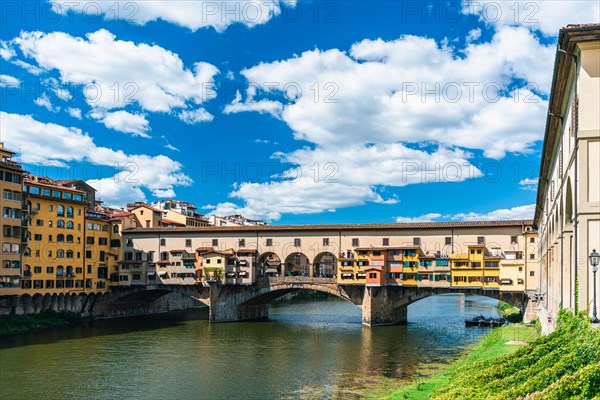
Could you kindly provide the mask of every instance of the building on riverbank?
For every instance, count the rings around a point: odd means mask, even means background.
[[[197,269],[196,280],[218,281],[225,284],[250,284],[261,276],[300,276],[330,278],[343,285],[355,284],[372,286],[391,285],[439,287],[480,287],[491,290],[536,293],[538,288],[537,234],[530,220],[520,221],[457,222],[422,223],[272,226],[249,226],[178,228],[136,228],[123,231],[126,246],[140,252],[140,269],[154,268],[160,281],[177,273],[179,259],[172,254],[195,254]],[[160,255],[160,262],[150,262],[154,254]]]
[[[0,294],[14,295],[20,293],[23,259],[23,246],[28,238],[27,227],[24,223],[23,215],[25,211],[23,200],[23,176],[25,172],[20,165],[12,160],[15,153],[9,150],[0,142],[0,195],[1,205],[0,224],[2,231],[0,262]]]
[[[576,310],[590,310],[593,299],[593,278],[588,257],[592,250],[600,247],[600,24],[587,24],[583,25],[570,25],[560,30],[546,125],[534,221],[539,230],[540,243],[539,250],[541,269],[539,284],[545,310],[554,322],[561,307]],[[600,274],[596,283],[600,287]]]

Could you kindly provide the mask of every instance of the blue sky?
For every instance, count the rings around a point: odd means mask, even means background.
[[[0,40],[1,137],[32,173],[89,180],[106,204],[121,205],[131,201],[173,197],[195,203],[203,213],[238,213],[279,223],[319,223],[531,218],[558,29],[565,24],[598,21],[598,2],[426,2],[362,1],[280,2],[276,1],[56,2],[2,2]]]

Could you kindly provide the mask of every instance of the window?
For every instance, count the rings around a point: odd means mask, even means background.
[[[420,237],[417,237],[413,238],[413,245],[418,246],[422,245],[421,244],[421,239]]]
[[[221,264],[222,263],[222,259],[220,258],[217,259],[217,264]]]
[[[92,273],[92,265],[87,265],[87,273],[90,274]]]
[[[76,273],[79,274],[83,273],[83,271],[82,267],[76,267]]]
[[[66,229],[74,229],[74,223],[71,221],[67,221],[66,225]]]
[[[57,228],[65,228],[65,224],[64,220],[57,220]]]
[[[375,273],[369,273],[369,278],[375,279],[377,276],[377,274]]]
[[[126,242],[126,246],[129,247],[133,247],[133,239],[127,239]],[[164,239],[161,239],[161,245],[164,245]]]
[[[301,246],[301,239],[297,238],[295,239],[294,240],[294,246],[298,247]]]
[[[113,228],[113,233],[119,233],[119,227],[118,225],[114,225]]]
[[[535,243],[535,238],[533,237],[532,236],[529,240],[530,243]]]
[[[50,274],[54,273],[54,267],[50,266],[49,265],[46,269],[46,273]]]
[[[477,238],[477,244],[481,245],[485,244],[485,237],[481,236],[480,236],[478,237]]]
[[[92,251],[90,250],[86,250],[85,254],[86,258],[92,258]]]
[[[266,239],[266,246],[273,246],[273,239]]]
[[[530,271],[530,277],[531,277],[535,276],[535,272],[534,271]]]
[[[452,243],[452,238],[450,237],[445,237],[445,245],[451,245]]]
[[[218,246],[218,239],[212,239],[212,245],[213,247]]]
[[[35,266],[34,269],[34,273],[40,273],[42,272],[42,268],[39,266]]]
[[[191,247],[192,245],[192,240],[190,239],[186,239],[185,242],[185,247]]]
[[[239,247],[241,248],[245,247],[245,239],[239,239],[238,244]]]
[[[106,238],[99,238],[98,243],[100,244],[98,245],[102,245],[106,246],[108,241],[108,239]]]
[[[36,226],[43,226],[43,220],[37,219],[36,222]]]
[[[62,234],[58,234],[57,237],[57,242],[64,242],[65,240],[65,236]]]
[[[160,244],[161,246],[165,246],[166,244],[166,240],[165,238],[161,238],[160,240]],[[128,242],[128,244],[130,240],[129,238]],[[132,247],[133,244],[131,244]],[[132,241],[130,242],[132,243]]]
[[[352,241],[352,246],[354,247],[358,247],[359,245],[359,239],[357,238],[353,238]]]
[[[385,246],[389,246],[389,238],[383,238],[382,241],[382,245]]]
[[[329,246],[329,238],[323,238],[323,246]]]
[[[67,211],[66,215],[67,217],[72,218],[73,216],[73,207],[69,206],[67,207]]]
[[[524,271],[523,270],[523,267],[519,267],[518,270],[520,272]]]
[[[523,252],[519,251],[520,252],[516,252],[515,257],[517,259],[522,259],[523,257]]]
[[[42,235],[40,234],[34,234],[34,240],[37,241],[41,241],[42,239]]]
[[[518,239],[517,236],[511,236],[511,244],[516,244],[518,243]]]
[[[86,244],[90,245],[94,245],[95,243],[94,237],[87,237],[86,240]]]
[[[57,216],[63,217],[65,214],[64,206],[62,205],[58,205],[57,208]]]
[[[528,256],[531,256],[528,258],[532,259],[535,259],[535,255],[536,254],[532,253]]]

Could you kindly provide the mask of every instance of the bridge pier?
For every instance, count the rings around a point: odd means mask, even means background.
[[[268,318],[268,311],[269,307],[268,303],[256,302],[249,302],[247,301],[253,290],[253,288],[246,286],[221,286],[211,282],[209,298],[210,299],[209,322],[228,322]]]
[[[366,287],[365,290],[362,305],[362,324],[372,327],[375,326],[403,324],[407,322],[407,305],[398,305],[398,301],[402,296],[402,287],[383,286],[381,287]]]

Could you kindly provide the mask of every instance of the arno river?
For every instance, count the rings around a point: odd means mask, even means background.
[[[450,361],[467,345],[474,342],[486,331],[479,328],[465,328],[463,318],[481,314],[495,315],[496,300],[476,296],[444,295],[427,298],[409,306],[409,325],[371,328],[361,326],[360,308],[340,300],[308,300],[276,303],[270,308],[270,321],[220,324],[208,324],[205,310],[149,317],[96,321],[86,325],[0,339],[0,399],[283,399],[357,398],[373,384],[390,378],[399,382],[414,379],[426,372],[432,365]]]

